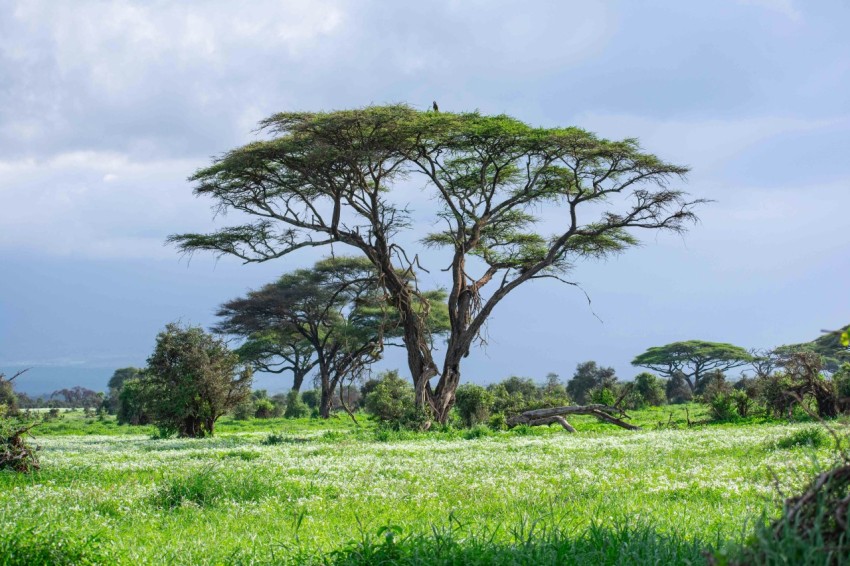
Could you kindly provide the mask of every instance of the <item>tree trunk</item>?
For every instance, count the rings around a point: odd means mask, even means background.
[[[526,424],[531,426],[546,425],[558,422],[567,430],[571,432],[576,431],[562,417],[562,415],[573,414],[582,414],[591,415],[599,419],[629,430],[640,430],[640,427],[627,423],[611,414],[616,413],[624,417],[629,418],[620,408],[598,405],[574,406],[569,406],[526,411],[519,415],[509,418],[507,424],[511,428],[521,424]]]
[[[332,392],[328,383],[323,379],[321,394],[320,406],[319,409],[320,417],[324,419],[329,419],[332,405]]]
[[[303,384],[303,382],[308,372],[296,371],[294,374],[292,390],[299,392]]]
[[[434,411],[434,418],[441,424],[446,424],[449,418],[451,410],[455,402],[455,393],[460,381],[460,360],[463,356],[448,351],[444,368],[437,386],[431,397],[430,403]]]

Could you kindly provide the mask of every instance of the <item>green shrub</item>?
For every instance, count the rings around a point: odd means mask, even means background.
[[[781,449],[788,449],[798,447],[820,448],[829,445],[831,440],[828,434],[823,428],[816,426],[810,426],[798,430],[774,442],[773,447]]]
[[[590,393],[590,402],[593,404],[598,404],[612,406],[616,401],[616,397],[612,389],[606,386],[594,389]]]
[[[490,407],[493,401],[493,396],[485,388],[475,384],[469,383],[458,386],[456,392],[456,399],[455,406],[466,427],[471,427],[479,423],[485,422],[489,418]]]
[[[304,403],[298,391],[294,390],[292,390],[287,394],[286,407],[284,414],[284,418],[303,418],[309,416],[310,409],[308,405]]]
[[[491,429],[496,431],[503,430],[507,430],[507,423],[505,415],[502,413],[498,413],[493,415],[489,418],[488,425]]]
[[[763,377],[758,380],[759,397],[764,405],[767,411],[777,418],[787,417],[795,400],[788,393],[793,385],[792,379],[789,375],[782,373],[776,373],[771,375]]]
[[[233,419],[243,421],[253,418],[255,411],[254,403],[252,400],[248,399],[235,407],[232,413]]]
[[[366,410],[380,422],[391,425],[397,428],[411,428],[412,424],[421,422],[421,417],[417,417],[417,410],[415,406],[413,388],[407,381],[400,377],[397,371],[389,371],[379,375],[379,382],[371,393],[367,395],[365,406]]]
[[[714,420],[723,421],[733,420],[737,416],[736,407],[736,401],[733,393],[729,392],[725,392],[714,395],[708,402],[711,416]]]
[[[277,406],[270,400],[265,398],[257,400],[254,407],[254,417],[261,419],[268,419],[276,416]]]
[[[633,395],[631,404],[633,408],[637,409],[647,406],[658,406],[663,405],[666,401],[666,396],[663,382],[654,374],[647,372],[642,372],[635,377],[633,383]]]
[[[261,442],[261,444],[266,445],[277,445],[285,443],[287,441],[287,437],[282,433],[270,433]]]
[[[462,433],[464,438],[468,440],[489,436],[492,434],[492,431],[486,426],[482,424],[478,424],[473,427],[466,430]]]
[[[313,389],[302,393],[301,398],[306,405],[311,409],[318,409],[321,399],[321,392],[317,390]]]

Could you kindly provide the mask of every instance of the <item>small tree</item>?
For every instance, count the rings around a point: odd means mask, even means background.
[[[577,403],[583,405],[589,403],[592,390],[607,389],[614,390],[617,380],[614,369],[609,367],[598,367],[595,361],[589,361],[578,364],[573,376],[567,383],[566,389],[569,397]]]
[[[658,406],[666,403],[666,397],[664,385],[656,375],[648,372],[642,372],[634,378],[633,392],[637,399],[637,406]]]
[[[374,390],[367,395],[365,403],[366,410],[381,422],[399,427],[416,422],[413,388],[408,382],[400,377],[397,370],[390,370],[379,375],[379,383],[375,386]]]
[[[249,368],[240,366],[238,356],[227,348],[223,341],[205,332],[199,327],[184,327],[171,323],[157,337],[154,353],[148,359],[148,367],[142,379],[143,385],[144,404],[152,420],[165,435],[175,433],[183,437],[197,437],[212,436],[217,419],[250,396],[251,372]]]
[[[701,394],[708,374],[714,370],[724,372],[751,363],[754,357],[743,348],[725,343],[718,343],[695,340],[677,342],[657,347],[652,347],[632,361],[632,365],[645,367],[668,377],[679,375],[684,379],[693,394]]]
[[[284,413],[284,418],[302,418],[308,416],[310,413],[310,407],[302,398],[300,392],[292,388],[287,395],[286,402],[286,407]],[[315,391],[309,391],[304,394],[315,393]]]
[[[143,370],[133,367],[128,367],[115,370],[108,383],[108,392],[102,404],[110,414],[117,414],[119,410],[120,398],[121,391],[126,381],[139,378]]]
[[[476,424],[484,422],[489,418],[490,408],[493,401],[492,396],[488,390],[476,384],[468,383],[458,387],[456,395],[456,408],[461,418],[467,427],[471,427]]]
[[[6,378],[5,374],[0,373],[0,408],[5,415],[12,416],[18,413],[18,398],[14,391],[12,381],[27,370],[23,371],[19,372],[10,378]]]
[[[679,404],[686,403],[692,400],[693,396],[692,390],[681,373],[676,372],[665,382],[665,394],[669,403],[674,404]]]
[[[138,377],[128,379],[122,383],[117,403],[117,420],[119,424],[140,425],[145,425],[150,423],[150,419],[145,407],[145,382],[142,378],[143,374],[139,372]]]

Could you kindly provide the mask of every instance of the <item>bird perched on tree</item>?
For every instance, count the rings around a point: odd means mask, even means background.
[[[434,112],[439,112],[439,108],[437,102],[433,100],[432,105]]]

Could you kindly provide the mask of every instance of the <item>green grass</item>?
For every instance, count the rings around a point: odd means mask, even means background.
[[[807,442],[812,425],[750,422],[696,427],[655,427],[669,421],[669,409],[634,412],[644,431],[629,432],[582,417],[570,420],[580,432],[571,435],[556,427],[537,427],[505,432],[448,430],[423,434],[379,430],[370,423],[358,429],[348,420],[222,421],[213,439],[151,439],[152,429],[124,427],[71,414],[37,429],[43,470],[30,476],[0,472],[0,564],[48,563],[193,564],[647,564],[705,563],[705,553],[736,548],[766,516],[775,516],[781,506],[775,480],[790,494],[831,459],[830,445]],[[692,421],[703,417],[691,407]]]

